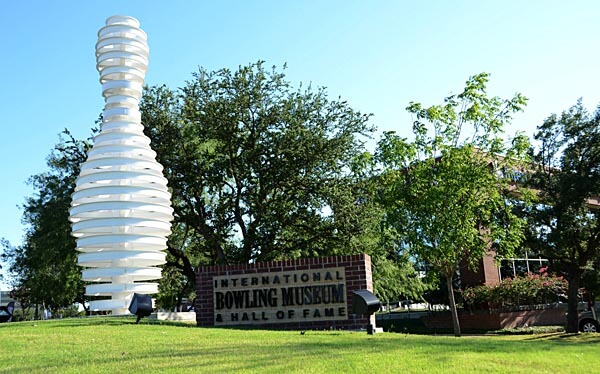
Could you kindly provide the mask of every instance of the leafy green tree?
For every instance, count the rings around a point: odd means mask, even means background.
[[[84,304],[84,287],[81,278],[81,270],[76,264],[75,239],[70,235],[71,229],[68,219],[71,197],[79,171],[79,165],[84,159],[90,142],[77,140],[65,129],[60,141],[46,161],[50,171],[32,176],[29,181],[35,191],[33,195],[27,198],[23,208],[23,221],[27,226],[23,244],[14,247],[6,240],[2,240],[3,252],[2,258],[10,264],[8,270],[12,277],[13,286],[21,297],[23,303],[44,305],[54,311],[71,306],[75,301]]]
[[[600,106],[593,114],[587,113],[580,100],[576,105],[558,116],[554,114],[549,117],[539,126],[535,139],[541,143],[535,158],[536,171],[531,178],[531,185],[539,190],[539,203],[531,207],[529,218],[531,224],[529,232],[530,245],[549,259],[554,270],[561,272],[569,282],[568,299],[567,332],[574,332],[578,330],[578,316],[577,312],[578,294],[584,272],[592,270],[600,254],[600,211],[598,207],[597,199],[600,194]]]
[[[351,169],[362,187],[359,193],[360,207],[369,206],[370,219],[368,224],[372,233],[371,236],[376,242],[371,253],[372,259],[374,293],[385,302],[408,299],[413,300],[423,300],[423,294],[434,287],[432,282],[425,281],[416,270],[415,263],[408,252],[399,248],[397,244],[401,239],[401,235],[393,228],[382,224],[385,218],[386,210],[381,197],[381,184],[378,167],[372,154],[367,151],[353,160]]]
[[[162,274],[159,284],[159,293],[156,298],[157,307],[167,310],[177,311],[177,307],[181,306],[184,298],[191,302],[195,297],[195,285],[191,284],[189,280],[176,268],[172,266],[163,266]],[[173,260],[169,260],[169,263],[173,263]]]
[[[600,293],[600,255],[593,263],[592,261],[592,265],[585,270],[582,276],[582,285],[585,291],[585,300],[588,304],[588,308],[592,308],[595,304],[597,298]]]
[[[354,170],[361,164],[356,162],[364,153],[363,141],[374,131],[368,122],[369,116],[351,109],[345,101],[328,99],[325,89],[302,88],[294,89],[281,71],[266,69],[261,61],[232,71],[225,69],[214,72],[200,71],[177,92],[163,86],[147,88],[141,103],[142,118],[172,190],[175,213],[175,234],[169,241],[170,265],[175,267],[194,284],[194,268],[201,264],[222,264],[358,253],[375,253],[379,238],[378,227],[380,216],[374,201],[368,198],[370,184]]]
[[[512,114],[521,110],[527,101],[520,93],[507,100],[486,96],[486,86],[489,76],[484,73],[468,78],[464,92],[447,97],[442,104],[426,108],[418,103],[411,102],[407,109],[415,118],[413,125],[414,140],[410,142],[392,132],[385,133],[378,146],[377,156],[383,167],[381,184],[385,187],[383,197],[387,210],[387,224],[404,235],[403,245],[415,256],[443,276],[446,280],[455,336],[460,336],[460,328],[452,283],[456,270],[464,263],[474,267],[492,249],[501,256],[512,253],[521,241],[523,221],[512,212],[511,196],[506,193],[510,188],[508,179],[499,176],[500,165],[507,168],[516,167],[512,162],[522,156],[528,148],[528,140],[522,135],[515,137],[510,147],[506,147],[501,136],[503,128],[511,119]]]
[[[362,144],[373,130],[368,116],[355,111],[344,101],[328,99],[325,89],[293,89],[282,73],[273,68],[270,72],[259,62],[233,71],[225,69],[214,72],[200,71],[181,89],[174,91],[164,86],[147,88],[140,105],[147,133],[169,180],[175,214],[158,301],[164,307],[174,307],[194,289],[195,269],[199,264],[221,264],[343,254],[368,253],[373,257],[376,288],[382,295],[418,295],[419,281],[414,288],[397,279],[417,279],[407,258],[383,249],[380,226],[382,211],[375,194],[373,174],[367,172],[369,156]],[[75,245],[67,218],[71,192],[88,144],[76,141],[67,132],[68,140],[58,147],[48,163],[52,171],[32,178],[41,196],[28,199],[25,220],[31,224],[24,245],[17,247],[6,246],[19,284],[31,291],[22,293],[52,304],[61,303],[49,300],[39,270],[57,266],[38,256],[59,257],[65,268],[59,273],[71,278],[80,290],[80,269],[75,264]],[[56,289],[68,300],[73,293]],[[71,284],[62,279],[55,284]],[[28,270],[35,269],[35,278]],[[39,290],[44,296],[34,296]],[[50,203],[58,205],[49,210]],[[54,235],[54,241],[45,240]]]
[[[426,291],[432,289],[433,285],[421,278],[415,268],[415,265],[406,253],[395,253],[393,250],[389,250],[385,253],[379,253],[373,257],[373,274],[374,292],[380,299],[386,302],[390,302],[396,300],[423,300],[423,296]],[[395,247],[388,247],[391,249]]]

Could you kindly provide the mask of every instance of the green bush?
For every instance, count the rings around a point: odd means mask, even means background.
[[[530,306],[550,303],[557,301],[560,295],[564,295],[568,286],[566,280],[561,277],[553,276],[546,274],[530,274],[523,276],[518,276],[514,278],[507,278],[498,284],[490,285],[482,285],[465,289],[461,291],[463,300],[466,307],[473,310],[482,309],[495,309],[519,306]]]

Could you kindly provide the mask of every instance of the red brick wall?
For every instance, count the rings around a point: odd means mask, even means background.
[[[472,313],[459,313],[460,329],[467,330],[487,329],[491,330],[514,328],[529,326],[563,325],[566,323],[565,310],[562,308],[554,308],[550,309],[530,310],[498,313],[481,311]],[[425,326],[429,328],[439,328],[452,329],[452,324],[450,313],[445,313],[424,317],[423,319]]]
[[[370,255],[363,254],[347,256],[334,256],[322,258],[311,258],[246,264],[211,266],[203,266],[198,269],[196,275],[196,317],[198,326],[214,326],[213,276],[236,275],[260,273],[323,269],[344,267],[346,283],[347,320],[332,320],[301,322],[289,322],[261,324],[256,326],[277,329],[354,329],[365,328],[369,321],[366,316],[352,314],[352,295],[354,290],[363,289],[373,291],[371,261]]]

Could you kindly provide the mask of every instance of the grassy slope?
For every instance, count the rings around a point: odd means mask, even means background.
[[[304,336],[297,332],[197,328],[171,324],[143,323],[135,325],[133,319],[113,318],[90,318],[55,321],[0,324],[0,371],[21,372],[112,372],[157,371],[229,372],[233,371],[260,372],[465,372],[600,372],[600,334],[566,335],[562,334],[514,336],[469,336],[463,337],[410,335],[387,333],[369,336],[365,333],[307,331]]]

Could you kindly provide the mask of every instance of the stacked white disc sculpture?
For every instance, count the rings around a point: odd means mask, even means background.
[[[73,194],[70,215],[73,236],[77,237],[78,264],[87,268],[82,271],[84,281],[99,282],[86,287],[86,295],[112,297],[90,302],[90,310],[111,310],[113,315],[127,314],[133,293],[152,294],[158,292],[158,284],[146,281],[160,279],[161,271],[157,266],[165,262],[166,237],[170,234],[170,223],[173,211],[170,205],[171,196],[167,188],[167,182],[162,173],[162,167],[156,160],[156,154],[150,147],[150,139],[144,135],[139,106],[149,53],[146,34],[139,27],[139,22],[132,17],[114,16],[108,18],[104,27],[99,30],[96,48],[97,65],[105,104],[100,134],[94,138],[94,144],[81,167],[81,171]]]

